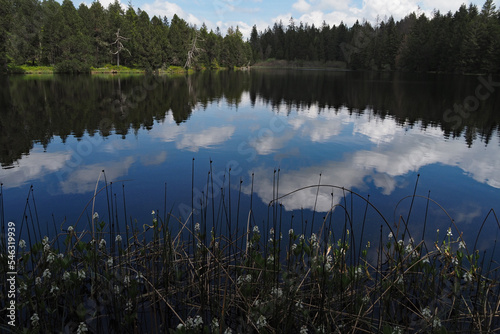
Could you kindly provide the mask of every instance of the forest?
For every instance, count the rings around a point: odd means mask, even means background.
[[[70,0],[63,0],[62,4],[54,0],[0,0],[0,72],[5,73],[20,65],[41,66],[54,66],[56,72],[89,72],[92,67],[100,67],[111,63],[149,71],[176,66],[196,69],[243,66],[270,60],[287,60],[296,66],[307,66],[309,61],[328,67],[337,67],[358,70],[391,70],[422,72],[428,71],[458,73],[500,73],[500,13],[492,0],[487,0],[480,10],[476,5],[462,5],[455,13],[449,12],[444,14],[434,10],[431,18],[422,13],[411,13],[396,22],[393,17],[385,18],[372,25],[368,22],[356,23],[350,27],[343,23],[331,26],[325,22],[319,27],[290,19],[287,25],[280,21],[262,31],[253,26],[250,38],[245,40],[239,28],[230,27],[224,34],[219,28],[209,31],[205,23],[200,27],[191,25],[175,14],[173,18],[150,16],[146,12],[129,6],[125,11],[117,0],[105,9],[97,0],[89,7],[83,3],[77,8]]]

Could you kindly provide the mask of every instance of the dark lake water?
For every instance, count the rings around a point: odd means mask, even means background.
[[[139,225],[151,223],[153,209],[163,219],[168,210],[185,220],[194,206],[194,221],[206,222],[208,230],[214,225],[227,231],[244,230],[251,205],[254,216],[252,223],[266,229],[274,222],[282,222],[282,230],[319,231],[326,212],[335,207],[333,218],[327,222],[335,227],[347,226],[359,234],[364,220],[364,240],[378,241],[382,225],[384,238],[388,232],[385,222],[361,199],[333,186],[344,187],[370,199],[391,226],[407,219],[414,235],[418,239],[426,221],[426,239],[435,240],[437,228],[443,237],[451,221],[439,206],[417,197],[408,216],[412,194],[427,196],[439,203],[453,219],[468,242],[474,242],[482,223],[486,219],[477,248],[484,249],[492,247],[498,231],[495,219],[487,214],[492,207],[500,214],[500,79],[488,77],[422,74],[341,72],[304,70],[276,71],[253,70],[249,72],[207,72],[173,78],[134,76],[33,76],[1,78],[0,104],[2,208],[2,221],[15,221],[19,225],[39,227],[41,234],[53,235],[55,230],[77,224],[77,229],[89,229],[94,191],[113,181],[112,188],[99,192],[94,207],[103,221],[112,222],[123,232],[125,221],[137,220]],[[279,200],[282,206],[268,208],[270,200],[298,189],[320,183],[325,186],[306,188]]]

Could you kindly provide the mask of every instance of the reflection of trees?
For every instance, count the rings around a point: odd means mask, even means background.
[[[250,96],[253,104],[259,96],[264,101],[274,107],[284,107],[288,112],[297,108],[307,108],[316,103],[322,111],[323,107],[338,109],[344,106],[353,113],[359,114],[368,108],[381,118],[392,116],[400,126],[414,126],[418,121],[424,129],[430,126],[439,126],[446,137],[464,135],[469,145],[478,138],[488,144],[500,123],[500,114],[496,112],[500,106],[500,94],[496,92],[483,102],[475,112],[471,112],[469,117],[461,119],[461,124],[454,129],[455,122],[443,123],[443,114],[448,109],[453,109],[454,104],[462,104],[465,98],[474,94],[479,83],[476,76],[418,74],[400,73],[335,72],[315,71],[278,71],[262,72],[252,71]]]
[[[133,76],[127,77],[72,76],[1,78],[0,107],[0,161],[3,166],[10,165],[25,153],[29,153],[34,142],[47,146],[54,136],[60,136],[64,141],[70,134],[78,138],[86,133],[107,136],[113,131],[124,136],[130,132],[152,127],[154,120],[164,120],[166,112],[171,112],[175,121],[179,123],[186,121],[196,106],[206,108],[210,103],[224,98],[228,104],[239,106],[244,92],[249,92],[251,103],[255,104],[258,99],[273,107],[288,111],[318,105],[319,109],[347,107],[353,114],[360,114],[370,108],[378,118],[394,117],[399,125],[412,126],[418,122],[423,127],[440,126],[446,136],[465,135],[468,145],[479,139],[488,145],[500,123],[500,114],[495,112],[500,105],[500,94],[495,92],[481,104],[480,108],[463,121],[458,128],[453,129],[451,124],[443,123],[443,113],[475,92],[478,82],[476,77],[394,73],[335,72],[319,71],[264,71],[238,72],[228,71],[214,72],[207,71],[174,78]],[[103,119],[108,121],[112,128],[101,128]]]

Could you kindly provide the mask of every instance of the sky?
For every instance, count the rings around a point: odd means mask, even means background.
[[[290,1],[278,0],[211,0],[207,1],[195,0],[120,0],[125,8],[130,2],[134,8],[146,11],[151,16],[166,16],[169,20],[176,14],[191,24],[201,26],[204,22],[210,30],[219,27],[224,35],[228,28],[238,26],[245,37],[249,37],[253,24],[257,25],[257,29],[261,31],[281,20],[286,27],[292,17],[297,24],[301,22],[321,26],[324,21],[331,26],[343,22],[350,27],[358,20],[361,24],[364,20],[374,24],[392,15],[396,21],[403,18],[411,12],[424,13],[430,17],[435,9],[444,14],[449,11],[456,12],[465,0],[350,0],[294,0]],[[100,0],[101,4],[105,7],[115,0]],[[472,1],[481,10],[484,0]],[[500,0],[495,0],[496,7],[499,8]]]

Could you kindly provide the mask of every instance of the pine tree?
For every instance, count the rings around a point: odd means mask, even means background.
[[[9,29],[11,24],[11,16],[12,4],[11,0],[0,0],[0,74],[7,73],[7,49]]]

